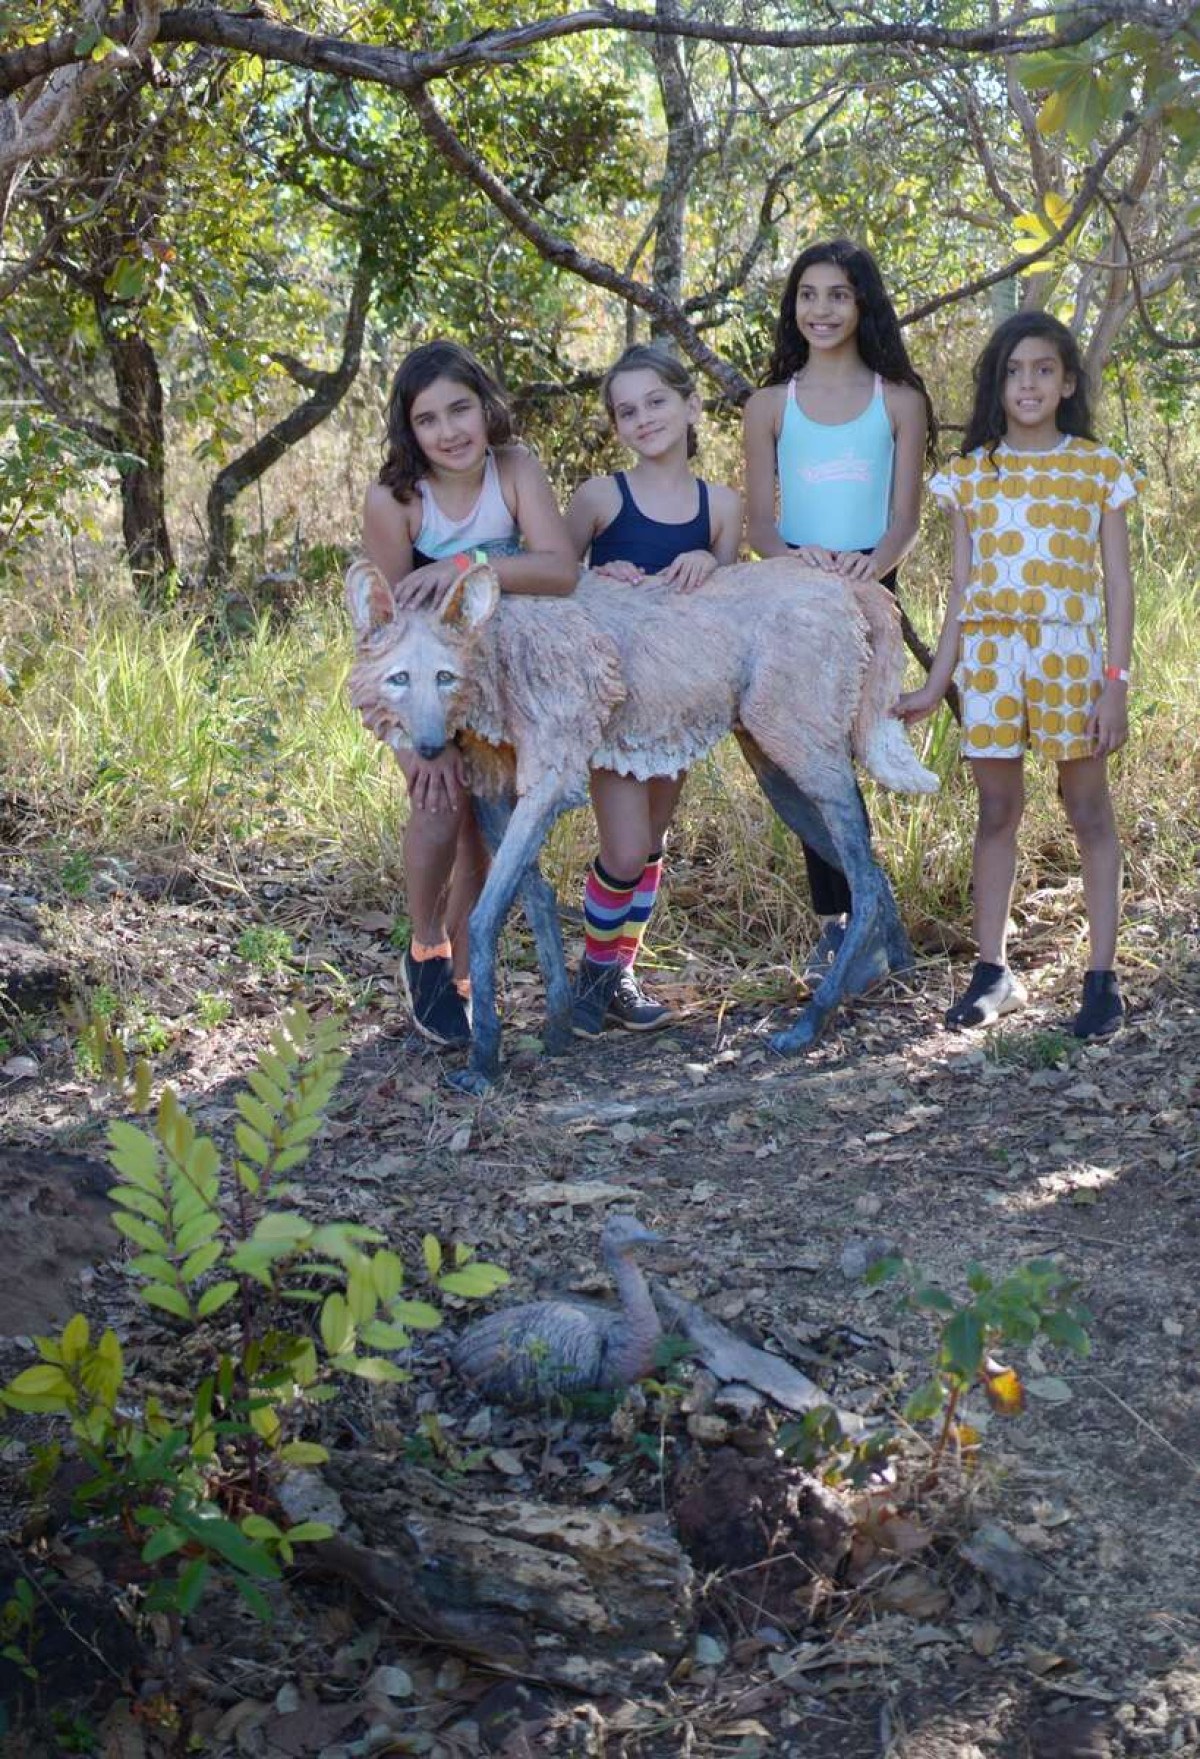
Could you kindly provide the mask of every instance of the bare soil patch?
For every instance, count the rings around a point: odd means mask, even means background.
[[[383,1227],[412,1265],[424,1231],[469,1241],[513,1272],[512,1300],[559,1287],[596,1293],[601,1184],[676,1242],[659,1275],[755,1342],[781,1349],[851,1409],[893,1408],[930,1369],[931,1327],[857,1274],[855,1260],[890,1245],[957,1292],[973,1259],[997,1274],[1053,1252],[1077,1275],[1092,1318],[1093,1357],[1081,1363],[1044,1349],[1018,1365],[1042,1395],[1012,1421],[972,1408],[983,1430],[979,1466],[913,1515],[932,1536],[872,1595],[832,1570],[817,1595],[792,1580],[772,1598],[757,1575],[701,1564],[694,1637],[657,1683],[590,1698],[535,1681],[519,1686],[410,1636],[378,1607],[313,1577],[289,1580],[265,1630],[215,1600],[200,1609],[190,1648],[205,1752],[364,1753],[366,1683],[383,1668],[403,1669],[412,1692],[393,1701],[394,1752],[818,1754],[827,1759],[1146,1755],[1200,1752],[1199,1355],[1200,943],[1194,902],[1138,916],[1130,1027],[1114,1044],[1085,1048],[1051,1037],[1072,1010],[1077,979],[1056,964],[1069,937],[1053,899],[1021,937],[1034,1005],[990,1041],[941,1031],[953,975],[942,957],[854,1008],[803,1064],[779,1064],[765,1050],[762,1007],[721,1006],[683,975],[674,984],[688,1015],[653,1041],[615,1035],[557,1061],[537,1041],[537,986],[515,936],[510,949],[506,1078],[482,1103],[445,1090],[442,1061],[408,1031],[383,912],[348,908],[332,871],[187,872],[186,883],[146,887],[126,868],[82,900],[55,899],[32,864],[6,872],[5,913],[37,924],[83,999],[102,984],[168,1031],[154,1064],[205,1130],[228,1137],[235,1093],[268,1029],[290,999],[349,1010],[352,1061],[304,1179],[306,1208]],[[464,1500],[500,1494],[671,1519],[711,1468],[714,1447],[651,1402],[622,1416],[488,1413],[452,1379],[432,1333],[410,1386],[347,1402],[330,1421],[342,1473],[427,1470]],[[130,1304],[94,1175],[114,1101],[77,1069],[71,1031],[50,1014],[5,1022],[6,1057],[32,1060],[37,1072],[0,1077],[0,1183],[9,1225],[2,1307],[6,1374],[28,1361],[20,1340],[78,1304],[119,1327],[128,1354],[169,1363],[171,1333]],[[724,1503],[784,1522],[772,1439],[779,1414],[728,1419],[724,1445],[748,1465]],[[986,1527],[1002,1527],[1041,1569],[1031,1599],[1002,1594],[963,1549]],[[236,952],[254,920],[286,930],[295,956],[271,973]],[[89,1714],[111,1742],[131,1727],[149,1753],[159,1736],[97,1688]],[[19,1512],[31,1438],[18,1425],[0,1449],[10,1505]],[[199,992],[229,1000],[227,1020],[202,1024]]]

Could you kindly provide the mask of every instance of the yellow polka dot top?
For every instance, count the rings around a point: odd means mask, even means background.
[[[1123,506],[1137,494],[1142,482],[1108,446],[1065,434],[1051,451],[1019,451],[1002,442],[991,457],[985,447],[955,458],[930,481],[930,493],[964,513],[972,540],[972,565],[964,596],[963,622],[999,618],[1036,619],[1040,622],[1083,626],[1100,624],[1103,611],[1098,555],[1101,514]]]

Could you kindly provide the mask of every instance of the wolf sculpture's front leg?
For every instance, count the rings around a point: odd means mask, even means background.
[[[499,933],[513,901],[534,863],[551,825],[572,799],[570,786],[561,775],[546,776],[518,800],[505,829],[484,888],[469,920],[473,1029],[469,1067],[448,1077],[460,1090],[482,1094],[499,1073],[500,1024],[496,1003],[496,958]]]
[[[571,1045],[571,987],[567,972],[559,922],[558,900],[535,860],[526,871],[519,888],[522,904],[533,937],[545,989],[547,1016],[544,1041],[551,1054],[560,1054]],[[514,797],[486,798],[475,796],[474,805],[477,819],[493,856],[498,852],[508,829],[515,803]]]

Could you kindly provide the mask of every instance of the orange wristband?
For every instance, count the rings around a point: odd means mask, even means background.
[[[1130,670],[1113,665],[1106,665],[1103,673],[1105,680],[1130,684]]]

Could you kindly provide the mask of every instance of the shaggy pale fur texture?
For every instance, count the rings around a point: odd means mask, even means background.
[[[477,1024],[473,1071],[481,1080],[495,1071],[496,1045],[487,1011],[494,996],[494,935],[516,890],[530,874],[545,831],[559,812],[586,799],[588,768],[602,767],[643,778],[688,769],[730,730],[736,731],[755,774],[785,821],[845,867],[856,901],[851,945],[805,1015],[808,1025],[776,1038],[779,1050],[801,1049],[842,995],[850,966],[874,928],[882,932],[893,968],[908,957],[891,894],[869,851],[869,834],[855,788],[851,752],[879,782],[905,792],[933,792],[937,780],[921,766],[889,707],[899,694],[904,662],[896,608],[887,591],[809,569],[790,557],[719,568],[701,590],[685,595],[651,580],[630,587],[588,572],[570,599],[502,597],[486,564],[467,571],[442,613],[396,613],[390,589],[370,563],[355,563],[347,575],[347,597],[359,645],[350,680],[351,699],[380,738],[433,756],[458,736],[471,764],[478,796],[517,799],[510,826],[493,825],[503,846],[472,924],[472,984]],[[554,967],[555,948],[539,942],[556,1030],[563,991]]]

